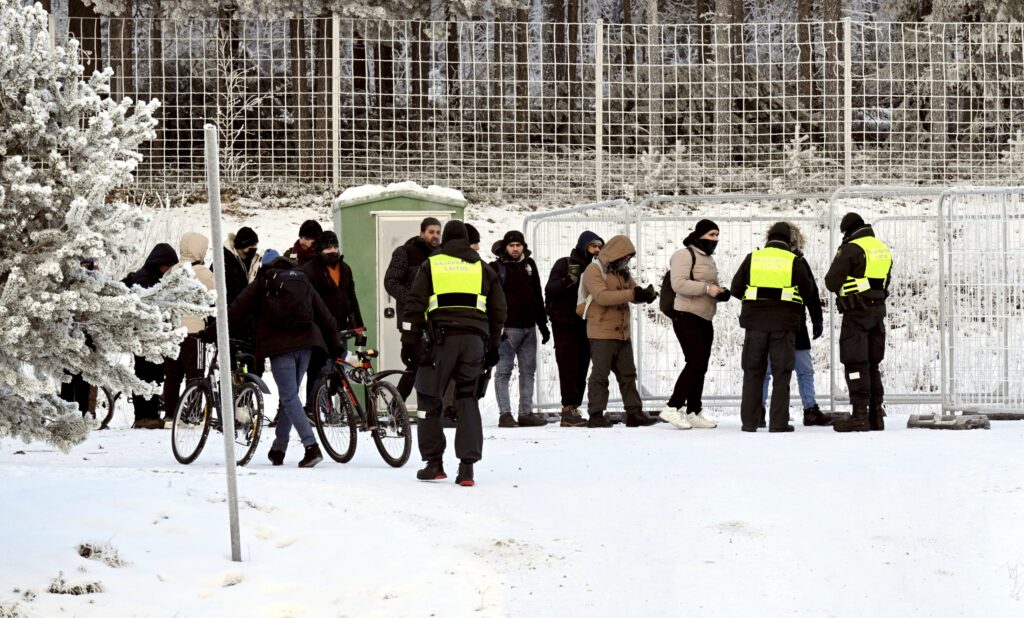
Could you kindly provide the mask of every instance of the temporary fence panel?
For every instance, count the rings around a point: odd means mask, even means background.
[[[942,256],[941,267],[943,381],[945,385],[943,408],[950,411],[1024,413],[1024,252],[1024,187],[1009,189],[982,188],[950,190],[943,195],[940,206],[940,220]]]

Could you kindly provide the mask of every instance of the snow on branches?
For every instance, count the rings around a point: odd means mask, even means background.
[[[208,315],[211,297],[189,268],[174,268],[154,289],[133,291],[102,273],[103,263],[131,251],[123,239],[127,230],[140,228],[147,222],[143,213],[109,197],[114,190],[130,181],[141,157],[136,148],[145,140],[154,138],[156,102],[134,104],[129,98],[118,102],[109,98],[110,69],[85,78],[77,43],[72,39],[65,48],[50,46],[46,13],[38,6],[22,7],[19,0],[0,0],[0,159],[0,437],[13,436],[27,441],[44,440],[64,450],[83,440],[88,430],[76,408],[55,395],[65,372],[80,373],[90,383],[117,391],[151,393],[156,389],[134,377],[130,363],[119,363],[130,353],[153,359],[176,355],[185,330],[176,328],[182,314]],[[89,257],[102,266],[99,271],[87,271],[80,262]]]

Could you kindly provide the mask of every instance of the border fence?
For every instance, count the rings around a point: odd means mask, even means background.
[[[474,200],[629,197],[674,193],[818,191],[860,184],[1011,184],[1024,163],[1024,23],[898,23],[845,20],[835,22],[651,24],[605,23],[586,23],[542,23],[526,21],[377,21],[327,17],[267,20],[257,19],[52,18],[53,38],[58,45],[73,37],[81,43],[86,71],[113,67],[112,95],[161,100],[157,140],[145,145],[138,177],[141,187],[169,191],[196,189],[202,186],[202,124],[219,126],[226,186],[331,188],[409,180],[458,188]]]

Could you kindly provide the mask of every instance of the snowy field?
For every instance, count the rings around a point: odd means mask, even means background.
[[[95,433],[67,456],[43,446],[0,441],[0,519],[3,523],[0,608],[19,600],[17,616],[349,616],[353,617],[574,616],[1024,616],[1024,480],[1018,463],[1024,423],[994,423],[991,431],[950,432],[905,429],[906,417],[895,416],[884,433],[837,435],[828,428],[802,428],[790,435],[744,434],[731,417],[718,430],[679,432],[663,424],[652,428],[499,430],[490,423],[474,489],[414,481],[416,457],[403,469],[388,468],[365,440],[349,465],[326,462],[312,470],[295,469],[300,444],[293,442],[285,468],[271,468],[263,451],[240,474],[243,563],[230,562],[221,443],[213,437],[198,462],[186,468],[173,462],[167,431],[114,430]],[[110,544],[126,564],[116,568],[77,555],[79,543]],[[97,583],[104,592],[80,596],[46,593],[60,571],[68,585]],[[448,471],[453,479],[455,464],[449,452]]]

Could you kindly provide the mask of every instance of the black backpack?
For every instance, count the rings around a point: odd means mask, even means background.
[[[296,269],[275,269],[267,273],[265,281],[265,294],[262,306],[262,317],[275,327],[286,329],[301,329],[313,324],[313,297],[314,291],[304,272]]]
[[[663,278],[660,294],[660,309],[663,314],[673,320],[679,317],[680,312],[674,309],[674,302],[676,295],[671,283],[671,269],[668,269]],[[691,256],[691,266],[689,275],[689,279],[693,280],[693,271],[696,260],[695,251],[690,247],[686,247]]]

